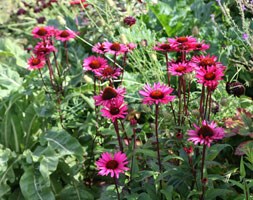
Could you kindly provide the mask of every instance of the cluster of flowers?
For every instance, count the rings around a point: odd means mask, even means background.
[[[208,55],[197,55],[197,51],[204,51],[208,49],[209,45],[203,42],[199,42],[194,38],[190,36],[184,37],[168,38],[168,41],[164,43],[158,43],[154,48],[154,50],[164,53],[166,57],[166,63],[168,72],[168,76],[172,75],[177,76],[184,81],[184,75],[195,72],[195,76],[198,83],[202,84],[204,89],[208,91],[213,92],[217,87],[224,74],[225,67],[219,62],[217,62],[217,57]],[[102,115],[109,118],[113,121],[118,118],[124,118],[126,111],[125,105],[122,106],[123,93],[124,95],[126,90],[120,89],[115,89],[109,86],[102,91],[100,95],[94,97],[97,105],[102,105],[106,106],[102,110]],[[194,123],[195,130],[188,130],[188,141],[192,141],[195,145],[199,144],[209,146],[215,140],[222,139],[224,136],[224,132],[223,128],[217,126],[215,122],[203,119],[202,118],[202,123],[199,127]],[[166,104],[173,101],[176,97],[176,96],[171,95],[174,89],[162,83],[154,83],[154,85],[146,84],[143,89],[144,90],[138,91],[143,98],[143,104],[153,105],[154,103],[157,107],[161,104]],[[99,174],[106,175],[116,173],[116,171],[112,172],[113,169],[116,169],[120,162],[105,153],[97,163],[97,166],[100,171]],[[93,47],[93,51],[100,54],[104,54],[105,52],[109,52],[115,55],[122,54],[126,51],[126,48],[117,43],[105,43],[101,44],[99,43]],[[98,61],[94,62],[95,57],[91,57],[85,62],[84,66],[88,69],[93,71],[97,76],[101,76],[101,73],[96,72],[96,66],[100,66],[102,69],[106,67],[107,65],[105,61],[102,62],[104,67],[101,67],[103,65],[97,65]],[[169,60],[167,53],[176,52],[178,56],[176,60]],[[191,154],[193,151],[193,147],[184,148],[187,154]],[[179,93],[186,93],[186,90],[182,88],[179,88]],[[192,57],[189,57],[187,53],[193,52],[196,54]],[[180,82],[185,84],[185,81]],[[113,104],[110,102],[117,102]],[[115,51],[116,48],[119,51]],[[109,165],[108,163],[114,163]]]
[[[124,96],[126,92],[126,89],[121,87],[115,88],[113,82],[114,80],[118,79],[122,74],[122,79],[123,77],[124,67],[126,63],[127,55],[131,51],[136,48],[136,44],[131,43],[127,44],[123,44],[116,42],[105,42],[101,43],[96,43],[91,50],[101,56],[90,56],[84,59],[83,63],[83,67],[85,71],[90,71],[94,74],[95,80],[97,79],[101,81],[109,81],[110,85],[101,90],[99,95],[94,95],[95,105],[98,106],[102,106],[101,112],[103,117],[110,119],[117,127],[117,119],[125,119],[128,110],[127,105],[124,101]],[[117,152],[113,155],[107,152],[103,153],[101,157],[96,163],[100,175],[104,176],[105,175],[111,174],[111,177],[119,178],[119,174],[130,169],[124,165],[128,164],[127,157],[125,153],[121,152]],[[123,65],[120,69],[116,63],[116,58],[123,55]],[[106,58],[106,54],[110,54],[114,56],[113,65],[110,66]],[[117,134],[120,146],[122,146],[117,128],[115,126],[115,130]]]
[[[195,37],[188,36],[185,37],[168,38],[168,42],[162,43],[158,43],[154,48],[154,50],[159,51],[164,53],[173,52],[177,52],[182,53],[177,60],[172,60],[167,63],[168,71],[171,75],[180,76],[195,71],[197,82],[202,84],[212,91],[216,89],[217,85],[224,75],[224,70],[227,68],[217,61],[217,57],[208,55],[194,55],[191,59],[187,60],[186,53],[193,51],[197,52],[198,51],[203,51],[207,50],[210,46],[202,41],[203,42],[198,42]]]
[[[220,81],[224,75],[224,70],[227,68],[217,61],[217,57],[208,55],[195,55],[189,59],[185,54],[191,52],[204,51],[208,49],[209,45],[204,43],[204,41],[198,42],[196,38],[189,36],[185,37],[168,38],[166,42],[162,43],[158,43],[153,49],[166,54],[166,57],[168,74],[171,75],[182,77],[186,74],[191,73],[195,71],[195,75],[197,82],[203,85],[203,89],[207,88],[207,91],[212,92],[216,89]],[[224,129],[217,127],[216,123],[212,121],[209,123],[204,119],[200,127],[194,124],[195,130],[189,130],[188,133],[189,137],[188,141],[193,141],[195,145],[199,143],[209,146],[212,142],[214,140],[222,139],[224,136]],[[177,60],[173,60],[169,61],[167,55],[168,52],[177,52],[179,56],[178,56]],[[211,95],[210,100],[211,102]]]
[[[122,71],[121,69],[117,67],[115,63],[114,62],[114,67],[108,65],[107,60],[102,57],[98,56],[91,56],[83,60],[84,61],[83,66],[86,71],[92,71],[98,79],[103,80],[109,80],[111,83],[111,80],[116,79],[121,75]],[[124,55],[126,58],[126,54],[136,48],[136,45],[132,43],[126,44],[128,45],[117,43],[118,42],[113,43],[109,42],[105,42],[103,43],[97,43],[92,49],[92,51],[98,54],[103,55],[106,53],[112,54],[116,56],[120,55]]]
[[[28,69],[31,70],[40,69],[44,67],[48,58],[49,54],[53,52],[55,53],[57,50],[54,45],[53,42],[53,38],[60,41],[65,42],[69,41],[71,39],[76,37],[76,33],[70,30],[59,30],[53,27],[49,26],[43,26],[39,27],[35,27],[32,31],[33,37],[41,39],[41,41],[37,43],[33,50],[33,54],[28,60]]]
[[[133,50],[137,46],[132,43],[126,45],[115,42],[113,43],[109,42],[99,43],[95,45],[92,49],[92,51],[98,54],[103,55],[106,53],[114,55],[115,59],[114,60],[114,66],[110,66],[105,58],[98,56],[92,56],[85,58],[83,62],[83,66],[85,70],[93,72],[96,77],[100,80],[109,80],[110,86],[105,87],[103,91],[102,90],[98,96],[94,96],[96,103],[96,107],[102,105],[103,107],[101,110],[102,116],[106,117],[110,119],[114,122],[117,119],[121,119],[126,117],[127,111],[127,106],[124,101],[125,88],[114,88],[113,80],[118,79],[122,73],[124,69],[121,70],[116,64],[116,56],[123,55],[126,60],[127,53]]]
[[[43,0],[36,0],[36,5],[33,5],[24,1],[22,1],[23,5],[24,5],[25,9],[23,8],[19,8],[18,12],[17,10],[17,15],[25,15],[29,9],[33,9],[34,14],[35,13],[38,13],[42,11],[47,8],[51,7],[53,3],[57,3],[59,1],[57,0],[47,0],[49,1]]]

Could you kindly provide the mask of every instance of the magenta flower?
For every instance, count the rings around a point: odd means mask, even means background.
[[[210,124],[204,120],[201,127],[199,127],[195,124],[194,123],[195,130],[189,130],[188,133],[189,136],[188,141],[192,141],[196,146],[198,143],[206,145],[210,147],[210,144],[215,140],[223,139],[224,135],[225,135],[224,130],[223,128],[219,127],[217,127],[216,123],[212,121]]]
[[[210,45],[208,44],[203,43],[205,42],[201,42],[199,43],[195,43],[194,46],[194,50],[197,51],[195,50],[200,51],[204,51],[210,48]]]
[[[154,86],[152,87],[148,84],[145,85],[143,89],[145,89],[138,92],[144,97],[143,99],[143,103],[146,104],[150,104],[148,105],[163,103],[161,104],[166,104],[169,102],[173,101],[175,98],[175,96],[173,96],[169,95],[172,93],[173,89],[163,84],[158,83],[154,83]]]
[[[119,88],[115,89],[109,86],[102,91],[101,91],[100,95],[94,96],[95,104],[96,106],[100,105],[109,106],[112,100],[119,99],[123,100],[124,97],[123,96],[126,92],[125,88]]]
[[[224,76],[222,67],[221,69],[215,66],[209,66],[205,69],[206,68],[197,68],[196,71],[196,78],[198,79],[197,82],[203,84],[205,86],[212,88],[217,86],[219,81],[223,79],[221,78]]]
[[[119,174],[129,170],[129,168],[125,166],[129,163],[128,162],[127,157],[125,153],[117,152],[113,155],[107,152],[106,152],[104,153],[103,153],[100,159],[96,162],[97,168],[99,170],[98,174],[104,176],[108,176],[106,175],[111,174],[111,177],[114,177],[119,178]]]
[[[165,52],[169,52],[177,50],[175,48],[175,46],[174,46],[169,43],[157,43],[155,47],[153,49],[156,51]]]
[[[37,57],[32,56],[32,57],[28,59],[28,69],[31,70],[39,69],[43,68],[45,64],[45,60],[44,57],[41,56]]]
[[[249,37],[247,33],[243,33],[242,37],[244,41],[245,40],[248,40]]]
[[[81,5],[82,4],[85,9],[88,5],[86,2],[85,4],[86,0],[71,0],[70,3],[71,6],[77,5]]]
[[[105,53],[105,48],[104,43],[98,43],[94,45],[92,49],[93,52],[100,54],[105,54],[106,52]]]
[[[34,51],[33,51],[35,55],[40,56],[45,56],[51,53],[51,52],[55,52],[57,51],[55,47],[49,42],[51,41],[45,41],[41,42],[37,43],[37,44],[34,49]]]
[[[171,74],[177,76],[181,76],[187,73],[189,73],[193,71],[193,64],[191,63],[181,62],[183,63],[169,63],[168,69]]]
[[[54,36],[55,32],[55,31],[54,27],[46,26],[42,26],[40,27],[35,27],[32,31],[32,33],[35,39],[36,38],[45,39],[49,37]]]
[[[133,50],[137,47],[137,45],[133,43],[128,43],[127,45],[126,43],[127,51],[127,52],[131,52]]]
[[[107,65],[107,60],[101,57],[91,56],[86,58],[83,61],[83,67],[85,70],[94,72],[94,73],[106,67]]]
[[[108,66],[97,71],[95,71],[95,75],[100,78],[105,80],[108,79],[116,79],[121,75],[121,71],[120,68],[114,68],[108,65]]]
[[[201,55],[200,56],[196,56],[192,57],[191,61],[195,63],[196,63],[197,66],[206,68],[208,66],[222,66],[222,64],[218,62],[217,61],[217,57],[215,56],[205,55],[207,56]]]
[[[195,38],[191,36],[187,36],[183,37],[169,38],[168,37],[168,42],[172,45],[174,46],[176,51],[183,51],[188,52],[194,49],[194,46],[197,42],[196,38]]]
[[[76,37],[76,33],[74,31],[68,30],[57,30],[55,35],[56,39],[62,41],[62,42],[69,41],[69,40],[74,38]]]
[[[118,119],[124,119],[126,117],[127,113],[127,106],[122,99],[114,99],[116,100],[112,100],[109,106],[105,106],[101,109],[102,115],[103,116],[107,118],[112,120],[113,122]]]
[[[112,43],[110,42],[104,42],[104,47],[106,52],[110,54],[117,55],[123,54],[129,49],[123,44],[121,44],[117,42]]]
[[[191,43],[195,43],[197,42],[196,38],[195,38],[191,36],[184,36],[186,37],[182,36],[184,37],[169,38],[168,37],[168,42],[172,44],[178,45],[181,44]]]

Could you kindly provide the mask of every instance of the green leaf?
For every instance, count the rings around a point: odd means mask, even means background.
[[[78,160],[82,161],[83,157],[83,151],[82,147],[76,138],[75,138],[68,133],[64,130],[52,130],[41,136],[40,140],[42,145],[46,143],[44,142],[47,142],[49,146],[50,146],[55,150],[62,156],[67,155],[75,155],[78,159]]]
[[[99,193],[101,194],[99,200],[112,200],[116,199],[115,200],[117,199],[117,195],[115,187],[115,185],[109,185],[111,186],[103,187],[101,192]]]
[[[152,198],[146,193],[141,193],[138,198],[138,200],[152,200]]]
[[[232,183],[232,186],[236,185],[238,187],[242,190],[244,191],[245,187],[244,189],[244,185],[237,181],[230,179],[229,182]]]
[[[206,160],[211,161],[215,159],[222,150],[226,147],[231,147],[231,145],[227,144],[216,144],[212,146],[208,149],[207,153]]]
[[[169,155],[163,158],[163,162],[166,162],[172,159],[177,159],[183,161],[185,160],[182,158],[182,157],[174,155]]]
[[[11,69],[7,66],[8,67],[5,67],[0,64],[0,87],[4,92],[1,91],[0,93],[0,97],[3,97],[9,94],[13,90],[18,90],[21,86],[23,81],[22,79],[17,72]]]
[[[240,162],[240,179],[241,181],[244,177],[245,179],[246,173],[244,164],[243,157],[242,155]]]
[[[25,199],[48,200],[54,200],[55,198],[53,193],[50,187],[50,180],[48,179],[44,179],[41,175],[39,171],[35,171],[32,167],[28,168],[27,168],[25,172],[22,176],[20,180],[20,185],[23,196],[24,194]]]
[[[142,155],[149,156],[155,158],[157,157],[157,153],[155,151],[147,149],[136,149],[135,151],[136,155],[138,153],[144,154]]]
[[[11,188],[9,187],[10,186],[4,183],[0,183],[0,199],[2,199],[4,195],[8,194],[11,190]]]
[[[226,189],[218,189],[212,188],[207,190],[205,195],[205,199],[212,200],[216,200],[216,198],[222,196],[226,196],[226,197],[230,195],[232,194],[230,193],[234,193],[230,190]]]
[[[49,178],[50,174],[56,170],[57,168],[58,162],[59,160],[57,156],[55,151],[49,147],[48,147],[41,157],[42,159],[40,161],[40,165],[39,169],[41,173],[44,178]]]
[[[173,186],[169,185],[171,186],[162,187],[165,188],[161,190],[161,194],[162,193],[165,195],[166,199],[167,200],[172,200],[172,198]]]
[[[69,185],[64,188],[60,193],[59,196],[61,200],[92,200],[94,199],[93,195],[89,192],[87,188],[83,187],[85,186],[81,184],[79,185]]]

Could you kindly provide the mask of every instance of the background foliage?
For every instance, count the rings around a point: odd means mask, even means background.
[[[116,199],[115,188],[108,177],[98,177],[95,162],[102,152],[114,150],[116,145],[115,134],[112,127],[106,120],[99,118],[99,127],[95,117],[93,97],[93,82],[91,74],[83,74],[82,60],[91,54],[91,46],[97,42],[110,41],[134,42],[139,46],[130,56],[123,83],[127,90],[126,98],[130,108],[140,112],[142,122],[138,126],[138,137],[142,145],[134,152],[133,169],[134,179],[128,181],[129,173],[119,179],[120,190],[126,199],[158,199],[157,185],[163,179],[164,189],[160,192],[168,199],[198,199],[199,191],[191,188],[192,175],[187,155],[183,150],[181,141],[177,140],[168,106],[162,109],[160,127],[162,138],[162,162],[167,170],[159,176],[155,159],[156,153],[152,146],[154,138],[147,137],[155,124],[151,108],[141,105],[138,93],[144,83],[165,82],[165,59],[153,50],[156,41],[162,41],[169,37],[192,35],[212,45],[207,54],[218,56],[220,61],[228,67],[226,75],[213,98],[219,107],[219,112],[213,116],[223,127],[227,128],[227,138],[221,143],[213,145],[208,151],[207,161],[208,185],[205,199],[245,199],[246,194],[252,195],[253,148],[252,135],[253,131],[252,112],[252,24],[250,20],[253,14],[248,6],[244,17],[240,11],[240,1],[222,1],[221,7],[216,1],[194,0],[137,1],[87,0],[88,8],[70,7],[69,1],[60,1],[39,12],[33,10],[38,6],[34,0],[25,1],[33,7],[27,9],[21,1],[6,1],[0,3],[0,10],[8,10],[0,14],[0,130],[0,199],[26,199],[30,200],[41,199],[83,199]],[[60,29],[68,28],[79,32],[79,37],[69,45],[69,61],[71,68],[63,83],[65,96],[61,100],[60,108],[53,96],[53,91],[44,87],[37,71],[28,72],[26,61],[30,54],[26,49],[36,44],[30,32],[39,23],[38,19],[45,16],[44,25],[52,25]],[[226,81],[240,80],[246,86],[246,95],[237,98],[228,94],[225,90]],[[65,66],[64,47],[57,43],[58,50],[57,59],[61,66]],[[135,16],[138,22],[130,28],[122,23],[125,16]],[[196,115],[197,102],[192,101],[191,115]],[[131,138],[132,132],[130,125],[126,121],[126,133]],[[25,15],[16,15],[21,7],[27,10]],[[133,155],[131,145],[126,148],[129,158]],[[50,84],[47,72],[43,71],[45,77],[46,85]],[[246,41],[242,38],[244,32],[250,36]],[[201,158],[194,155],[193,159],[197,164]],[[243,149],[247,152],[239,155],[234,153]],[[196,88],[192,95],[198,96],[200,91]],[[225,123],[229,120],[233,120],[232,126]],[[57,111],[62,110],[63,120]],[[94,134],[98,128],[100,134]],[[245,19],[247,27],[243,25]]]

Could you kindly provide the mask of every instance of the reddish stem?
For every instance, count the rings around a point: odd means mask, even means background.
[[[119,132],[119,128],[117,119],[113,122],[115,130],[117,137],[119,145],[120,150],[123,154],[123,147],[121,139]]]

